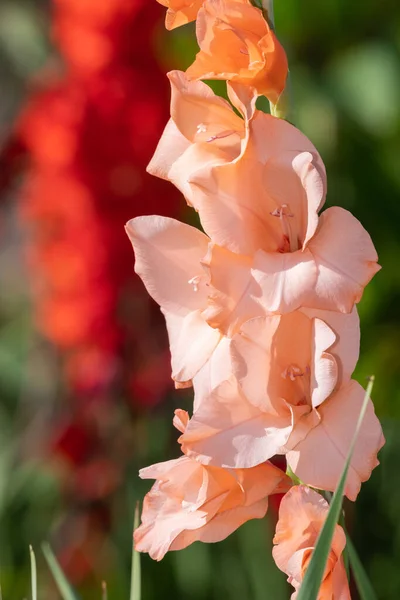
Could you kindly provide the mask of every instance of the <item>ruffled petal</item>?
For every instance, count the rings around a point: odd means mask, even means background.
[[[231,376],[232,372],[230,345],[231,340],[223,335],[209,359],[193,378],[194,400],[193,413],[198,409],[203,399],[211,395],[212,391]]]
[[[184,153],[190,146],[189,140],[181,133],[171,118],[168,122],[160,139],[154,154],[146,170],[150,174],[166,180],[170,180],[170,171],[173,165]]]
[[[260,464],[274,455],[284,446],[289,437],[293,427],[291,414],[288,409],[284,416],[265,414],[246,400],[234,377],[219,386],[210,397],[202,400],[198,409],[189,422],[185,432],[179,439],[184,453],[195,458],[203,463],[235,468],[249,468]]]
[[[302,306],[314,306],[315,290],[317,276],[317,269],[311,252],[307,249],[303,252],[283,253],[268,253],[261,251],[257,252],[254,259],[252,273],[262,290],[260,301],[267,312],[282,314],[293,311]]]
[[[186,0],[158,0],[159,3],[165,6],[169,7],[166,14],[165,24],[166,30],[171,30],[195,20],[198,12],[205,0],[194,0],[190,2]]]
[[[325,322],[334,331],[336,338],[334,342],[329,348],[329,354],[335,358],[337,369],[337,388],[349,381],[357,363],[359,357],[360,347],[360,326],[359,319],[356,307],[354,307],[351,313],[343,313],[316,309],[302,308],[299,310],[311,318],[316,318]]]
[[[184,316],[191,311],[199,309],[206,305],[207,289],[205,285],[191,283],[196,276],[201,276],[201,269],[200,262],[206,253],[209,241],[207,237],[197,229],[170,218],[158,216],[143,216],[132,219],[127,223],[126,230],[135,251],[135,270],[144,283],[148,292],[164,311]]]
[[[171,117],[182,135],[191,142],[208,141],[212,135],[216,137],[215,142],[223,147],[227,145],[227,137],[220,137],[221,134],[232,131],[236,131],[240,139],[244,134],[244,124],[242,119],[237,116],[228,102],[215,94],[209,86],[202,82],[190,80],[182,71],[175,70],[167,73],[171,84]]]
[[[266,497],[249,506],[240,506],[224,512],[216,514],[214,518],[199,529],[193,530],[186,530],[176,537],[170,547],[170,550],[181,550],[196,541],[201,541],[207,543],[213,543],[221,541],[225,539],[243,524],[249,520],[254,519],[261,519],[266,515],[268,507],[268,498]]]
[[[347,211],[338,207],[330,207],[321,216],[317,233],[309,243],[308,248],[314,257],[318,273],[315,289],[316,300],[312,303],[304,305],[329,310],[338,310],[344,312],[351,312],[355,303],[361,299],[364,288],[380,268],[377,264],[378,258],[370,236],[355,217]]]
[[[365,394],[363,389],[354,379],[333,395],[318,408],[321,418],[321,423],[309,432],[306,438],[287,454],[288,464],[301,481],[316,488],[334,491],[339,481],[355,430]],[[361,487],[361,483],[369,479],[372,471],[379,463],[376,455],[385,442],[380,423],[375,415],[372,402],[370,400],[351,462],[345,490],[346,496],[351,500],[355,500]]]
[[[337,382],[338,372],[337,362],[330,352],[325,351],[330,349],[335,342],[336,336],[332,329],[323,321],[315,318],[313,321],[313,330],[311,335],[312,343],[312,350],[313,362],[311,368],[311,401],[314,408],[318,406],[327,398],[328,398],[334,389]]]
[[[178,387],[189,387],[192,380],[200,370],[210,359],[221,339],[221,335],[218,330],[211,328],[204,320],[200,311],[194,311],[189,313],[184,316],[163,311],[166,321],[170,344],[172,371],[172,378],[179,384]]]
[[[209,251],[202,263],[208,275],[210,286],[207,309],[203,310],[203,316],[210,326],[217,328],[226,335],[231,336],[238,330],[243,323],[250,319],[262,315],[265,311],[257,300],[261,295],[261,290],[251,273],[252,259],[246,256],[237,254],[214,244],[210,244]]]

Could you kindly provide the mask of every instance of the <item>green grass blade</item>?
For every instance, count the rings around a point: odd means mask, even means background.
[[[366,411],[373,387],[374,379],[375,378],[371,377],[367,387],[363,403],[355,431],[341,477],[332,499],[326,520],[318,537],[315,549],[313,553],[302,584],[300,588],[297,600],[317,600],[319,591],[321,585],[326,564],[329,554],[334,531],[341,512],[344,490],[351,459]]]
[[[132,546],[132,560],[131,577],[131,581],[130,600],[141,600],[141,576],[140,553],[136,551]],[[134,522],[134,532],[139,525],[140,517],[140,511],[139,502],[137,502],[135,511]]]
[[[58,562],[49,544],[45,542],[42,546],[42,550],[47,563],[56,583],[63,600],[78,600],[78,597],[73,589],[69,583]]]
[[[32,547],[33,546],[29,546],[30,555],[31,573],[31,584],[32,596],[32,600],[37,600],[37,571],[35,554]]]
[[[351,568],[356,583],[360,598],[360,600],[377,600],[377,597],[374,591],[352,541],[348,535],[346,535],[347,541],[346,545],[348,550],[348,554]]]

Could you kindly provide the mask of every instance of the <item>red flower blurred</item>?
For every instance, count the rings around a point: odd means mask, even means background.
[[[53,34],[65,61],[65,74],[49,75],[29,100],[17,124],[15,148],[19,162],[22,148],[30,161],[21,195],[21,214],[28,233],[28,255],[38,327],[59,351],[69,392],[69,406],[54,428],[51,441],[53,463],[58,469],[71,506],[76,503],[85,522],[89,522],[93,502],[106,503],[122,480],[125,463],[113,431],[115,399],[128,398],[132,405],[145,407],[159,402],[171,387],[169,358],[161,315],[132,273],[133,257],[129,241],[124,233],[124,222],[137,215],[148,214],[178,215],[180,200],[170,185],[147,174],[145,170],[167,119],[169,90],[152,50],[153,32],[163,21],[162,7],[148,0],[53,0]],[[69,546],[64,553],[70,572],[79,577],[87,573],[72,564],[75,556],[81,562],[83,550],[72,535]],[[98,527],[109,527],[106,520]],[[145,335],[152,327],[152,336]]]

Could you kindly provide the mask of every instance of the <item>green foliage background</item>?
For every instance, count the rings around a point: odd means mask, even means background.
[[[364,486],[355,506],[346,505],[349,529],[380,600],[400,599],[400,528],[398,514],[400,503],[400,385],[400,264],[400,3],[396,0],[365,0],[361,3],[338,0],[275,0],[276,30],[288,53],[291,73],[295,123],[317,146],[326,164],[328,176],[328,205],[339,205],[352,211],[368,230],[376,246],[383,269],[369,285],[359,306],[362,328],[361,356],[355,376],[362,384],[372,372],[376,377],[374,396],[376,410],[383,423],[387,443],[381,454],[381,466]],[[18,228],[12,211],[1,215],[2,256],[0,264],[0,580],[5,600],[21,600],[29,591],[29,542],[38,550],[41,540],[50,538],[64,508],[53,472],[40,462],[19,461],[22,445],[35,443],[35,429],[41,425],[31,417],[45,408],[50,411],[59,396],[57,370],[49,348],[38,340],[31,324],[29,299],[21,265]],[[285,600],[291,595],[283,577],[271,562],[270,551],[274,514],[267,521],[252,521],[219,545],[195,545],[180,553],[171,553],[158,565],[145,556],[142,561],[142,592],[144,600],[167,598],[201,600],[223,598],[230,600]],[[109,546],[110,563],[80,592],[84,598],[99,598],[101,579],[107,580],[110,598],[128,598],[132,522],[135,499],[143,496],[149,484],[137,481],[137,467],[176,456],[177,451],[170,421],[172,408],[186,402],[174,397],[149,417],[142,417],[135,426],[137,435],[147,443],[135,446],[130,477],[115,504]],[[2,1],[0,5],[0,122],[2,135],[22,104],[26,80],[44,63],[49,52],[45,3],[23,0]],[[161,28],[155,45],[167,68],[186,68],[196,51],[192,26],[167,34]],[[41,598],[58,597],[48,579],[43,559],[38,558]],[[59,548],[63,539],[56,539]]]

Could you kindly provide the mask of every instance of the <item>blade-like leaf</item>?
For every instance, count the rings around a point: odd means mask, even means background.
[[[377,600],[377,597],[374,591],[367,575],[351,539],[348,534],[346,534],[348,554],[351,568],[357,587],[360,596],[360,600]]]
[[[140,553],[135,550],[133,545],[132,556],[131,583],[130,600],[141,600],[141,572],[140,557]],[[134,532],[139,525],[140,513],[139,502],[137,502],[135,511],[134,522]]]
[[[302,584],[300,588],[297,600],[317,600],[318,595],[330,550],[335,528],[341,512],[342,503],[345,485],[352,456],[367,408],[373,386],[374,378],[371,377],[367,387],[363,403],[355,431],[341,477],[335,492],[324,524],[318,537],[315,549],[313,553]]]
[[[48,565],[51,571],[58,588],[63,600],[78,600],[78,597],[73,589],[69,583],[58,562],[57,559],[48,543],[42,543],[42,550]]]
[[[35,554],[33,550],[32,546],[29,546],[30,555],[31,573],[31,584],[32,596],[32,600],[37,600],[37,574],[36,561]]]

